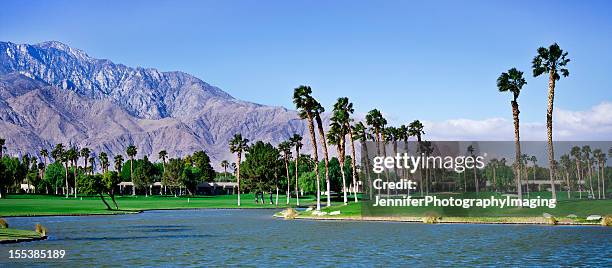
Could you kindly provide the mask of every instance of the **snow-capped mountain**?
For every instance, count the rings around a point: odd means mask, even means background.
[[[252,140],[264,140],[275,144],[286,139],[294,133],[304,134],[304,123],[297,116],[296,112],[280,107],[265,106],[236,99],[222,90],[186,73],[180,72],[163,72],[150,68],[130,67],[103,59],[92,58],[82,51],[58,42],[53,41],[32,45],[0,42],[0,137],[7,139],[8,154],[37,154],[41,148],[50,148],[57,143],[92,148],[95,154],[104,151],[112,155],[124,153],[126,145],[133,144],[139,148],[139,156],[146,155],[155,160],[160,150],[168,150],[170,157],[186,155],[201,149],[206,150],[216,163],[225,159],[234,160],[228,152],[227,141],[237,132]]]

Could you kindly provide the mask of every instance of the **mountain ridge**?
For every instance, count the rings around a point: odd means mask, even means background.
[[[281,107],[263,105],[237,99],[221,89],[186,73],[178,71],[162,72],[154,68],[130,67],[104,59],[96,59],[89,56],[83,51],[56,41],[49,41],[33,45],[0,42],[0,120],[3,126],[0,135],[7,139],[8,152],[37,154],[41,148],[49,148],[57,143],[81,147],[89,147],[97,154],[103,151],[111,155],[122,153],[127,145],[134,144],[139,148],[139,155],[148,155],[153,159],[157,159],[157,151],[167,150],[171,156],[183,156],[197,150],[206,150],[215,163],[225,160],[232,160],[227,148],[227,141],[237,132],[252,140],[263,140],[275,144],[286,139],[295,133],[304,134],[305,126],[294,111]]]

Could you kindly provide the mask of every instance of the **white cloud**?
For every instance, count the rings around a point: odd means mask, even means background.
[[[575,141],[584,140],[612,140],[612,102],[606,102],[599,104],[586,111],[573,111],[560,108],[556,110],[553,119],[554,129],[553,134],[555,140]],[[513,120],[506,118],[491,118],[483,120],[459,119],[453,119],[440,122],[428,121],[424,122],[427,140],[514,140],[514,135]],[[545,123],[541,122],[522,122],[520,128],[522,140],[546,140],[546,130]]]

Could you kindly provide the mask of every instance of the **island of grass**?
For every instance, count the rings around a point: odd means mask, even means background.
[[[0,244],[12,243],[23,242],[31,241],[42,240],[47,237],[35,231],[25,230],[21,230],[9,228],[0,228]]]
[[[373,209],[368,208],[366,203],[361,202],[322,208],[320,212],[310,209],[303,211],[286,211],[278,212],[274,216],[294,219],[327,220],[383,221],[435,223],[471,223],[494,224],[538,224],[561,225],[597,225],[612,226],[612,200],[574,199],[561,198],[555,208],[542,207],[532,208],[519,208],[513,207],[505,208],[491,207],[484,209],[474,209],[427,207],[388,207]],[[550,192],[532,193],[543,198],[549,197]],[[496,193],[480,193],[481,198],[500,195]],[[588,220],[587,218],[593,215],[600,215],[601,219]],[[474,194],[469,192],[465,198],[475,198]],[[436,196],[445,196],[441,194]]]

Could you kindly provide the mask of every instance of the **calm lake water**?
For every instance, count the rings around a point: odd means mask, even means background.
[[[116,266],[210,266],[233,265],[260,266],[406,266],[410,265],[425,266],[492,266],[578,266],[585,265],[603,267],[612,265],[612,228],[592,227],[516,225],[461,225],[445,224],[431,225],[408,223],[316,221],[288,221],[272,218],[273,210],[178,210],[174,211],[149,211],[141,214],[108,216],[8,218],[9,225],[16,228],[32,229],[35,223],[41,223],[50,230],[49,240],[0,246],[0,267],[11,263],[6,258],[9,249],[65,249],[67,253],[64,261],[39,262],[43,266],[53,265],[62,266]],[[19,265],[32,264],[32,262],[17,261]]]

